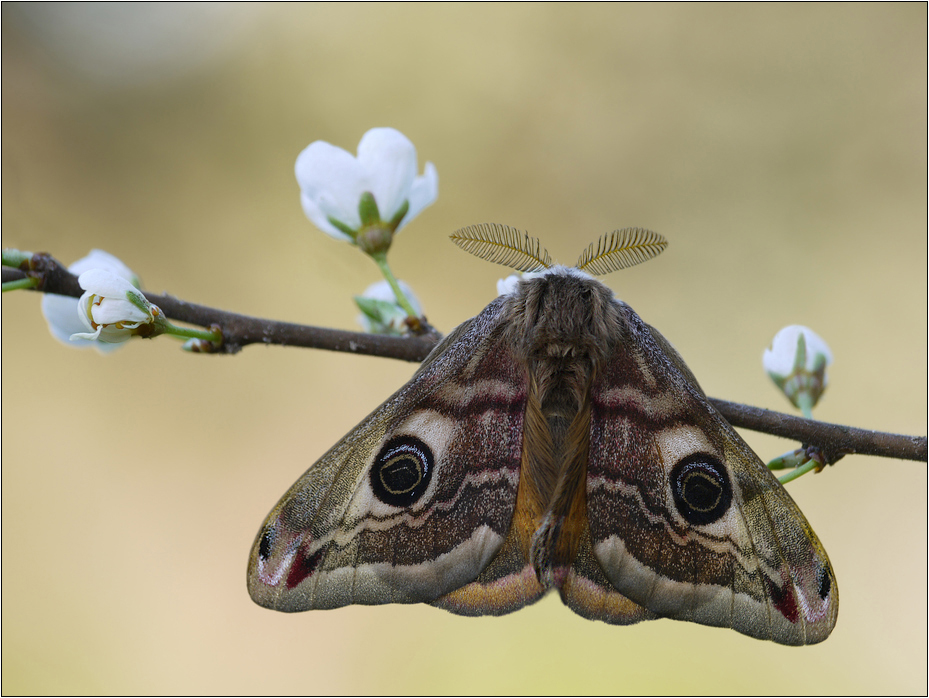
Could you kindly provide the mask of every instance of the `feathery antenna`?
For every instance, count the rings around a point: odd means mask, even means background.
[[[667,241],[662,235],[642,228],[626,228],[605,234],[595,243],[591,243],[579,258],[576,267],[593,275],[601,275],[638,264],[656,256],[667,246]]]
[[[535,272],[552,266],[551,258],[536,238],[532,238],[526,233],[507,226],[491,223],[474,225],[459,229],[450,236],[457,245],[466,251],[488,261],[501,264],[522,272]]]

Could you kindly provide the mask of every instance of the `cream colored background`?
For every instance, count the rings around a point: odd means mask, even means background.
[[[464,255],[446,240],[456,227],[489,220],[528,229],[565,263],[606,230],[638,224],[664,233],[671,245],[655,262],[608,277],[608,284],[677,346],[710,395],[786,410],[760,368],[760,353],[781,325],[807,323],[829,341],[836,358],[819,418],[911,434],[927,432],[926,4],[777,6],[442,6],[24,7],[3,3],[3,246],[49,251],[68,264],[97,246],[134,267],[150,290],[255,315],[346,328],[355,326],[351,296],[378,278],[375,267],[354,250],[315,231],[302,215],[292,171],[297,152],[317,138],[354,150],[365,129],[390,124],[409,136],[440,173],[440,200],[400,234],[391,253],[394,268],[420,295],[431,321],[444,332],[483,308],[505,270]],[[466,619],[424,606],[356,607],[288,616],[253,606],[245,590],[246,554],[265,514],[304,469],[412,374],[412,364],[297,349],[249,347],[236,357],[186,356],[169,340],[133,342],[110,357],[67,349],[48,335],[35,294],[3,295],[3,693],[767,693],[925,693],[927,689],[927,480],[925,464],[856,457],[789,487],[829,551],[842,590],[839,623],[826,643],[806,649],[783,648],[726,631],[664,620],[622,629],[580,619],[553,597],[506,618]],[[747,434],[764,459],[791,448],[789,441]]]

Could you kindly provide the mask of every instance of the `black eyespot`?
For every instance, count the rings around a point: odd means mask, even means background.
[[[271,548],[272,548],[274,540],[274,533],[272,529],[268,529],[262,536],[259,545],[259,555],[261,559],[266,560],[270,557]]]
[[[717,521],[729,510],[732,498],[732,490],[726,467],[715,457],[707,454],[699,453],[690,456],[676,465],[671,473],[671,486],[674,502],[680,514],[691,524],[702,525]]]
[[[824,566],[820,572],[819,589],[819,595],[821,599],[825,600],[828,596],[831,590],[831,578],[830,569]]]
[[[433,454],[427,445],[418,439],[410,436],[400,436],[392,439],[382,448],[372,466],[370,473],[371,486],[376,497],[386,504],[399,507],[409,507],[425,493],[431,477],[433,466]]]

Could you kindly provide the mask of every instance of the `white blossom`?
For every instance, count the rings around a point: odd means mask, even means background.
[[[147,301],[138,288],[124,278],[103,269],[92,269],[80,275],[79,282],[85,292],[78,301],[77,314],[87,332],[73,334],[72,339],[77,338],[108,343],[121,343],[127,341],[141,326],[151,324],[160,313],[158,308]]]
[[[42,296],[41,308],[53,336],[60,341],[72,347],[81,348],[95,347],[99,352],[106,353],[120,345],[79,338],[72,339],[72,335],[82,333],[87,329],[78,314],[78,298],[47,293]],[[102,250],[94,249],[88,255],[69,266],[67,270],[78,276],[92,269],[102,269],[128,280],[137,288],[141,285],[137,276],[118,258]]]
[[[763,367],[770,377],[795,405],[800,406],[804,395],[810,400],[810,407],[815,405],[827,384],[826,368],[831,364],[833,359],[831,351],[825,341],[810,329],[799,325],[793,325],[782,328],[775,336],[770,347],[763,352]]]
[[[423,174],[417,176],[418,161],[415,146],[400,132],[391,128],[375,128],[368,131],[359,142],[357,157],[324,141],[317,141],[309,145],[297,158],[295,172],[301,191],[301,201],[305,214],[322,231],[337,239],[352,240],[363,226],[359,205],[365,192],[372,194],[381,221],[396,232],[437,199],[438,191],[438,174],[433,164],[427,161]],[[394,220],[405,208],[405,212],[398,220]]]

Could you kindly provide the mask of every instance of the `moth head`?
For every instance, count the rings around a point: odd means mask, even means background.
[[[490,223],[474,225],[459,229],[450,238],[461,248],[485,260],[500,264],[525,273],[535,273],[550,269],[554,266],[549,254],[536,238],[532,238],[527,233],[508,226]],[[656,256],[666,248],[667,242],[663,235],[641,228],[624,228],[604,234],[598,241],[590,244],[578,259],[575,269],[594,275],[602,275],[638,264]]]

